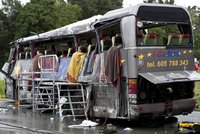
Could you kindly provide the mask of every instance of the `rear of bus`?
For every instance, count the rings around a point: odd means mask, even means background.
[[[189,15],[185,9],[181,7],[165,5],[154,5],[141,4],[136,12],[136,16],[129,16],[122,19],[122,31],[125,47],[124,51],[127,67],[123,72],[127,72],[129,96],[128,100],[129,110],[128,109],[129,118],[134,118],[140,116],[154,117],[165,116],[170,116],[190,113],[195,109],[196,101],[194,98],[194,82],[200,79],[200,75],[194,71],[194,46],[192,28]]]

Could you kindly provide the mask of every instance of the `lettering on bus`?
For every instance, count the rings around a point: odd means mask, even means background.
[[[178,60],[177,57],[184,56],[184,57],[188,56],[192,56],[190,55],[194,52],[191,50],[159,50],[157,51],[151,51],[143,53],[138,54],[138,66],[145,66],[145,64],[147,68],[162,67],[170,67],[183,66],[187,66],[189,63],[189,61],[185,59]],[[157,61],[152,61],[152,60],[149,63],[148,60],[153,59],[155,59],[155,58],[159,60]],[[165,60],[166,59],[168,60]]]
[[[147,68],[162,67],[173,67],[182,66],[186,66],[190,63],[189,62],[188,60],[168,60],[170,61],[162,60],[158,60],[160,61],[147,62],[146,64]]]
[[[191,50],[181,50],[183,51],[179,50],[166,50],[168,51],[162,50],[158,50],[160,51],[153,51],[145,53],[142,53],[138,54],[138,59],[141,60],[145,59],[146,58],[171,58],[178,57],[184,55],[192,54],[193,51]]]

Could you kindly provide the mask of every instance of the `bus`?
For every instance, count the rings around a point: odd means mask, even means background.
[[[184,8],[176,5],[154,4],[146,4],[144,3],[133,6],[110,11],[99,17],[86,22],[86,26],[79,22],[48,32],[18,40],[12,43],[10,54],[8,61],[9,65],[8,74],[13,71],[14,63],[22,57],[20,53],[27,52],[19,48],[29,47],[30,59],[34,56],[37,47],[40,46],[51,51],[59,57],[65,53],[57,53],[61,50],[68,50],[73,49],[75,53],[83,43],[88,51],[83,65],[82,70],[78,76],[78,82],[84,85],[85,91],[87,91],[86,100],[87,104],[86,113],[99,118],[103,117],[117,119],[136,119],[139,117],[168,117],[183,114],[189,114],[194,110],[196,103],[194,96],[195,81],[200,80],[200,75],[194,69],[194,44],[191,20],[188,11]],[[10,84],[13,80],[8,77],[6,81],[7,92]],[[14,87],[10,87],[11,91],[16,91]],[[24,57],[29,57],[27,53]],[[61,33],[70,33],[64,35]]]

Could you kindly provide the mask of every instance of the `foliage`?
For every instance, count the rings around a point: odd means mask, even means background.
[[[55,0],[32,0],[31,3],[26,4],[23,9],[23,10],[20,14],[17,20],[17,28],[18,26],[17,32],[15,37],[18,38],[26,36],[30,36],[30,32],[39,33],[45,32],[51,30],[68,24],[73,22],[77,21],[79,16],[80,16],[81,8],[76,5],[69,4],[62,2],[58,2]]]
[[[196,110],[200,111],[200,89],[199,91],[200,87],[200,82],[195,82],[195,97],[197,102],[197,106],[198,106]]]
[[[17,0],[2,0],[2,3],[3,7],[0,11],[0,43],[1,51],[0,60],[2,61],[6,61],[4,60],[8,57],[9,47],[8,43],[14,40],[14,38],[16,30],[16,25],[15,23],[18,16],[22,8],[21,3]],[[5,63],[3,62],[1,62],[0,65],[0,67]]]
[[[8,56],[9,52],[9,43],[12,41],[22,37],[29,36],[30,36],[30,32],[32,32],[39,33],[48,31],[68,24],[77,21],[81,14],[81,9],[78,5],[74,5],[66,3],[64,0],[31,0],[31,2],[26,4],[25,6],[21,5],[20,1],[18,0],[1,0],[3,7],[0,11],[0,46],[1,48],[0,53],[1,51],[0,60],[1,60],[0,64],[0,68],[1,68]]]
[[[199,35],[200,31],[200,24],[199,26],[200,20],[200,8],[196,6],[190,7],[189,5],[188,10],[190,13],[190,14],[193,24],[194,40],[195,47],[196,53],[197,54],[195,54],[198,59],[200,59],[200,33]]]
[[[3,80],[0,80],[0,98],[5,98],[5,93],[4,88],[5,90],[5,85]]]
[[[69,3],[74,4],[76,4],[80,6],[82,10],[82,15],[80,19],[83,19],[88,18],[95,15],[99,14],[103,14],[107,12],[108,11],[113,10],[119,8],[123,7],[122,6],[122,4],[123,0],[69,0]]]
[[[8,40],[14,40],[14,37],[17,29],[16,22],[17,19],[19,15],[22,10],[22,6],[19,0],[2,0],[3,9],[1,10],[5,13],[6,17],[7,18],[3,18],[5,19],[3,20],[6,27],[9,32]]]

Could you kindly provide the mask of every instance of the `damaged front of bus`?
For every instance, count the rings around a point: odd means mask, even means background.
[[[194,96],[195,81],[200,80],[200,75],[194,69],[194,44],[193,39],[192,26],[188,12],[182,7],[170,5],[152,4],[141,4],[136,6],[132,10],[135,14],[135,16],[128,16],[122,20],[122,29],[125,47],[124,58],[127,62],[124,71],[124,75],[128,77],[128,84],[129,96],[128,100],[129,108],[129,118],[135,118],[139,116],[157,117],[162,116],[170,116],[190,113],[194,110],[196,103]]]

